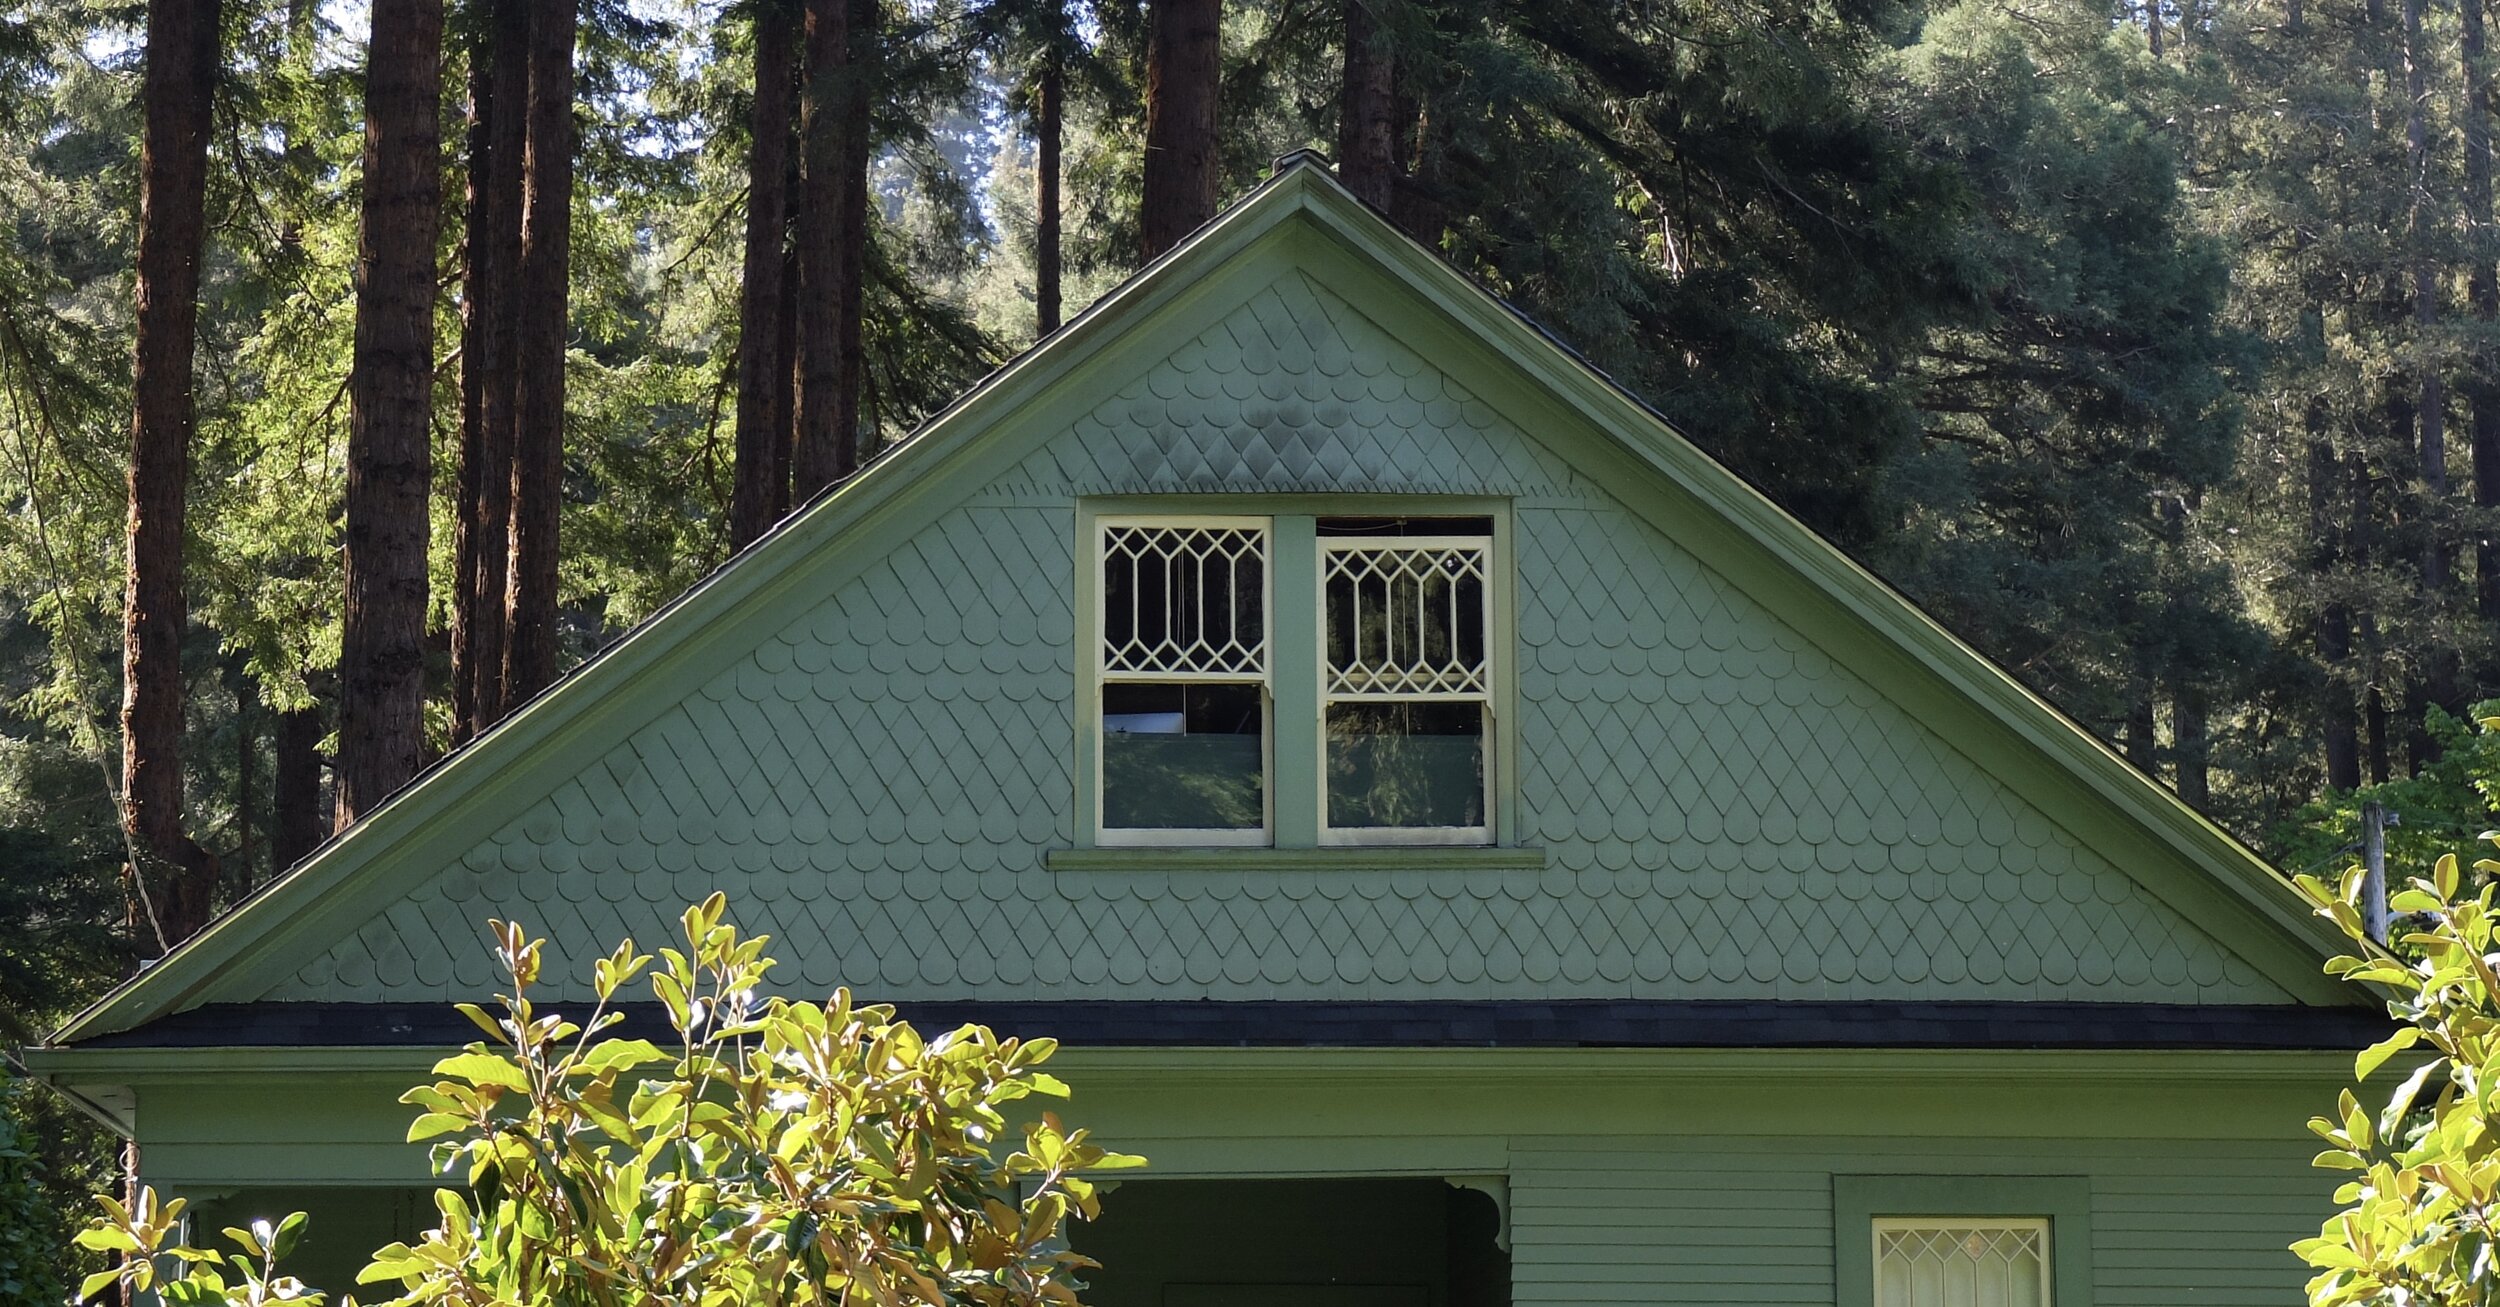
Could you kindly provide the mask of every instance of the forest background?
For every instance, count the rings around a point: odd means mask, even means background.
[[[2423,863],[2493,825],[2500,745],[2467,725],[2500,684],[2500,237],[2493,228],[2493,75],[2480,0],[316,0],[23,0],[0,11],[0,1040],[20,1042],[172,943],[657,607],[1306,146],[1328,151],[1357,193],[1670,417],[1685,433],[2216,820],[2296,871],[2341,857],[2365,800],[2397,812],[2396,858]],[[72,1213],[53,1200],[102,1182],[112,1150],[55,1102],[0,1086],[2,1226],[0,1272],[56,1284]]]

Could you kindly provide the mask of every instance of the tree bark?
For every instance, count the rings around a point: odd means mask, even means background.
[[[184,714],[180,660],[187,616],[184,582],[185,501],[196,418],[193,367],[205,229],[206,154],[219,49],[219,0],[150,0],[147,18],[136,286],[136,340],[128,492],[124,666],[122,817],[141,865],[127,868],[133,922],[143,949],[182,940],[207,922],[217,873],[216,861],[184,832],[181,748]]]
[[[507,713],[551,682],[555,677],[558,552],[564,450],[565,358],[569,324],[569,235],[573,168],[576,12],[574,0],[532,0],[528,37],[528,82],[521,253],[518,276],[517,399],[513,457],[504,706]]]
[[[805,67],[800,105],[801,185],[794,216],[793,241],[798,253],[797,381],[794,405],[793,498],[802,502],[849,474],[856,465],[856,430],[844,427],[843,378],[853,372],[843,354],[845,303],[855,302],[842,283],[851,239],[844,169],[850,152],[844,137],[861,126],[847,121],[851,0],[806,0],[804,19]]]
[[[2464,164],[2469,308],[2483,339],[2500,327],[2500,268],[2496,268],[2494,242],[2493,153],[2490,118],[2492,89],[2487,64],[2486,18],[2483,0],[2460,0],[2460,41],[2465,91],[2461,115],[2465,152]],[[2466,385],[2471,408],[2470,443],[2474,501],[2486,524],[2500,506],[2500,374],[2489,347],[2477,349]],[[2478,525],[2475,544],[2476,612],[2487,623],[2500,622],[2500,539],[2488,525]]]
[[[2389,779],[2390,761],[2387,708],[2382,686],[2386,661],[2384,645],[2374,609],[2364,606],[2354,612],[2354,622],[2363,653],[2362,694],[2363,760],[2367,784],[2383,784]],[[2346,458],[2346,474],[2350,492],[2348,546],[2352,575],[2366,575],[2377,552],[2375,536],[2376,487],[2366,459],[2356,452]]]
[[[2149,54],[2157,60],[2164,56],[2164,37],[2161,7],[2163,0],[2145,0],[2143,11],[2146,21]]]
[[[1035,87],[1036,151],[1036,293],[1037,335],[1047,336],[1062,323],[1062,240],[1061,161],[1063,129],[1064,65],[1056,46],[1044,56]]]
[[[456,511],[452,653],[454,710],[450,736],[455,747],[487,729],[503,712],[513,447],[518,375],[515,359],[518,304],[514,283],[519,271],[528,74],[528,7],[524,0],[481,0],[487,19],[472,57],[468,150],[469,189],[463,275],[462,432]]]
[[[1147,71],[1146,135],[1141,208],[1142,257],[1151,260],[1173,247],[1214,214],[1218,196],[1217,101],[1220,66],[1221,0],[1151,0]]]
[[[2173,723],[2175,791],[2181,799],[2200,811],[2206,810],[2211,803],[2207,704],[2203,690],[2193,685],[2174,686],[2171,698]]]
[[[441,0],[374,0],[369,49],[356,330],[352,368],[345,524],[345,598],[340,665],[341,701],[336,793],[337,825],[343,830],[416,775],[423,755],[431,454],[429,436],[433,374],[435,253],[441,201],[439,125],[443,12]]]
[[[776,495],[775,474],[787,475],[787,461],[775,451],[787,440],[788,416],[778,409],[786,363],[779,350],[779,324],[788,288],[782,279],[787,232],[794,28],[793,13],[784,0],[757,0],[753,22],[755,67],[750,119],[749,187],[742,272],[738,402],[730,539],[733,553],[756,540],[777,520],[776,501],[787,503],[786,488]]]
[[[1400,152],[1405,156],[1397,170],[1398,182],[1393,191],[1390,215],[1395,225],[1428,246],[1439,250],[1448,221],[1440,200],[1445,128],[1442,120],[1435,116],[1423,96],[1401,92],[1398,110]]]
[[[2332,789],[2351,790],[2360,784],[2358,726],[2355,714],[2356,694],[2351,665],[2352,643],[2351,616],[2345,604],[2331,595],[2318,605],[2313,634],[2315,653],[2327,677],[2321,713],[2326,784]],[[2329,413],[2325,397],[2311,399],[2305,419],[2312,573],[2323,586],[2336,587],[2342,583],[2337,571],[2343,552],[2338,543],[2344,530],[2334,511],[2340,478],[2335,454],[2328,436]]]
[[[2122,736],[2122,749],[2128,760],[2149,775],[2157,773],[2159,754],[2156,724],[2155,681],[2140,654],[2139,667],[2130,679],[2127,691],[2128,700]]]
[[[2417,342],[2425,344],[2438,327],[2441,266],[2432,249],[2439,217],[2431,204],[2430,149],[2427,118],[2429,50],[2422,27],[2427,0],[2405,0],[2403,50],[2408,98],[2407,143],[2412,179],[2410,206],[2412,313]],[[2444,608],[2452,569],[2451,549],[2443,519],[2450,490],[2446,452],[2446,387],[2436,362],[2424,362],[2414,409],[2421,499],[2420,583],[2426,605],[2435,613]],[[2418,698],[2447,707],[2455,707],[2454,651],[2444,647],[2425,648]],[[2413,764],[2417,769],[2436,758],[2438,743],[2417,720],[2408,725]],[[2418,719],[2420,705],[2414,703],[2412,716]]]
[[[1343,0],[1344,46],[1340,109],[1338,177],[1354,194],[1382,212],[1388,212],[1396,189],[1395,138],[1396,85],[1394,56],[1378,32],[1367,0]]]
[[[796,248],[785,246],[781,282],[784,292],[780,297],[773,329],[776,353],[774,381],[777,389],[774,404],[779,427],[772,454],[775,461],[770,477],[771,515],[776,522],[788,515],[792,507],[797,401],[801,360],[798,343],[798,300],[802,284]],[[787,194],[796,192],[798,179],[793,159]]]
[[[259,830],[256,824],[259,718],[260,714],[257,684],[250,672],[246,655],[237,652],[229,657],[229,678],[235,700],[234,720],[236,780],[234,800],[236,842],[234,854],[226,866],[228,901],[238,901],[253,887]]]
[[[864,326],[867,247],[871,232],[870,189],[872,91],[878,79],[882,18],[879,0],[851,0],[848,20],[846,65],[843,85],[839,295],[837,349],[840,362],[835,420],[838,430],[837,477],[849,475],[873,448],[874,424],[863,420],[866,377]]]
[[[319,846],[330,828],[329,815],[322,804],[320,743],[324,734],[323,713],[318,703],[280,713],[275,734],[272,805],[274,812],[271,849],[272,873],[288,869]]]

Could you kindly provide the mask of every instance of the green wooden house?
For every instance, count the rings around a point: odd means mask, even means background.
[[[2337,944],[2277,873],[1704,455],[1515,312],[1458,276],[1298,156],[1244,201],[624,639],[32,1051],[29,1062],[135,1139],[142,1178],[227,1216],[309,1207],[318,1277],[418,1219],[427,1172],[394,1096],[467,1029],[447,1004],[493,992],[483,921],[519,919],[583,962],[622,936],[663,940],[681,906],[719,888],[808,992],[846,984],[919,1020],[1062,1036],[1076,1119],[1152,1161],[1076,1239],[1102,1260],[1100,1307],[1433,1307],[1581,1303],[1972,1307],[2292,1303],[2305,1274],[2285,1249],[2329,1209],[2302,1122],[2331,1098],[2383,1009],[2319,972]]]

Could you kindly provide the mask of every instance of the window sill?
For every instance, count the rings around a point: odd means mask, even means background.
[[[1431,845],[1374,845],[1287,849],[1267,847],[1121,847],[1053,850],[1046,853],[1045,866],[1052,871],[1396,870],[1543,870],[1549,862],[1544,848]]]

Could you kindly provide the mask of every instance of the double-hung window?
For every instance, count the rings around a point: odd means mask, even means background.
[[[1092,813],[1098,845],[1493,844],[1496,541],[1490,517],[1278,516],[1105,516],[1091,522],[1097,727]]]
[[[1491,540],[1488,526],[1474,520],[1320,519],[1318,556],[1324,614],[1320,670],[1324,749],[1320,838],[1323,843],[1404,842],[1490,843],[1488,797],[1491,682],[1487,619],[1491,571]]]
[[[1257,517],[1104,521],[1100,524],[1101,833],[1104,843],[1237,845],[1269,842],[1270,648],[1268,633],[1270,523]]]

